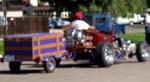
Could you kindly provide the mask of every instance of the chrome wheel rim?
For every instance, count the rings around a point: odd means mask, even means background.
[[[49,68],[50,70],[54,70],[55,68],[54,64],[52,63],[54,62],[49,62]]]
[[[112,48],[108,47],[106,47],[106,49],[104,51],[105,60],[110,64],[113,64],[114,60],[113,53],[114,55]]]
[[[142,50],[141,48],[141,53],[143,58],[148,58],[149,56],[150,50],[148,46],[143,46]]]

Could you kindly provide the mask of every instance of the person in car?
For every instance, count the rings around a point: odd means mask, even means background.
[[[75,11],[74,17],[74,21],[72,23],[71,27],[78,30],[82,30],[95,29],[95,27],[91,26],[86,22],[83,20],[83,13],[81,11],[77,11],[76,13]]]
[[[95,29],[95,27],[90,25],[86,22],[83,20],[83,13],[80,11],[78,11],[74,13],[74,19],[71,24],[71,30],[72,28],[71,36],[76,38],[80,38],[81,39],[82,34],[83,36],[83,31],[89,31],[87,30],[92,31],[96,30]]]

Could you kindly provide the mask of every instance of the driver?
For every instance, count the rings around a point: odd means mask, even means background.
[[[71,32],[70,32],[72,37],[75,39],[82,40],[84,36],[84,31],[87,32],[93,32],[94,34],[95,27],[94,26],[90,26],[88,23],[83,20],[81,19],[83,19],[83,15],[82,12],[78,11],[74,14],[74,21],[72,21],[71,26]]]
[[[83,20],[81,19],[83,19],[83,15],[81,11],[77,11],[74,15],[74,19],[75,19],[72,23],[71,27],[74,29],[78,30],[82,30],[95,29],[95,27],[91,26],[86,22]]]

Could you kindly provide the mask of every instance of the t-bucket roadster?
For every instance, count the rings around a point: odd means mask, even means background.
[[[85,16],[85,20],[90,24],[96,27],[95,28],[95,29],[83,31],[78,31],[74,29],[73,29],[70,31],[69,32],[65,38],[66,38],[66,42],[65,43],[67,52],[66,53],[67,58],[71,58],[76,61],[79,60],[91,60],[89,61],[98,65],[98,66],[105,67],[109,67],[115,62],[119,62],[119,61],[124,59],[131,58],[135,55],[136,56],[138,61],[141,62],[145,62],[149,56],[149,52],[147,44],[144,42],[140,42],[133,46],[131,50],[132,43],[130,40],[122,39],[124,38],[116,37],[114,34],[114,30],[115,30],[113,26],[111,15],[105,14],[86,14]]]

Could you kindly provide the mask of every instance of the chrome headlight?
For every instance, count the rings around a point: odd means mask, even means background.
[[[75,38],[79,40],[83,39],[84,37],[84,35],[82,31],[77,32],[75,34]]]
[[[128,46],[125,44],[123,44],[123,48],[126,48]]]
[[[126,42],[128,45],[131,44],[131,40],[127,40]]]
[[[74,37],[76,32],[76,30],[71,30],[71,36]]]
[[[79,31],[79,30],[74,29],[70,31],[72,32],[70,33],[72,38],[78,40],[82,43],[86,42],[85,41],[84,36],[85,38],[85,35],[83,31]]]

